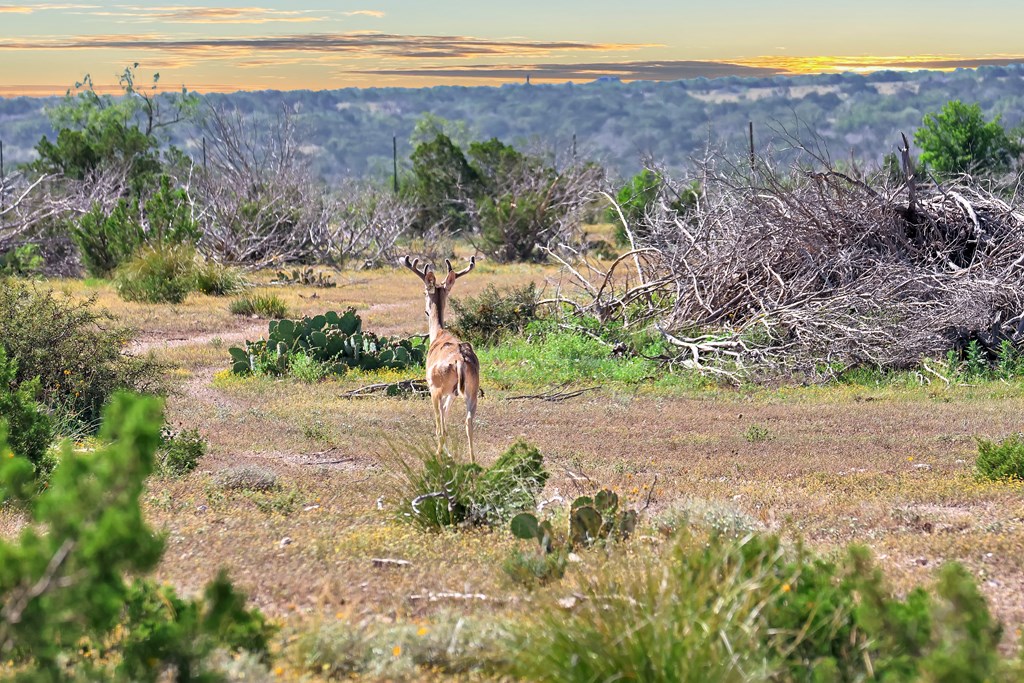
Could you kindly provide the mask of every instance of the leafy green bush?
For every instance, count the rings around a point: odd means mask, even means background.
[[[532,508],[548,477],[543,467],[541,454],[536,448],[520,440],[514,444],[488,469],[475,464],[457,462],[446,452],[439,455],[432,449],[417,453],[416,462],[410,463],[399,456],[397,464],[399,483],[397,512],[398,518],[427,530],[437,530],[446,527],[481,524],[500,524],[522,510]]]
[[[229,307],[230,312],[235,315],[254,316],[266,318],[279,319],[286,318],[289,309],[283,300],[275,294],[259,293],[252,293],[237,297],[230,302]]]
[[[616,203],[623,214],[621,218],[618,211],[612,205],[607,209],[605,219],[616,227],[614,233],[616,242],[621,246],[629,245],[627,234],[622,222],[623,216],[634,233],[644,220],[648,209],[656,200],[663,184],[663,180],[654,172],[649,169],[643,169],[622,186],[616,194]]]
[[[995,442],[978,439],[978,455],[976,461],[976,471],[980,477],[991,480],[1004,480],[1009,479],[1024,480],[1024,434],[1014,434],[999,442]]]
[[[517,655],[509,660],[513,674],[528,680],[553,681],[643,680],[648,681],[722,681],[767,680],[802,681],[906,680],[1011,681],[1020,673],[1019,665],[998,658],[1000,631],[968,572],[954,564],[943,567],[933,595],[919,587],[902,599],[891,592],[866,549],[852,547],[838,563],[781,545],[779,538],[753,534],[735,538],[683,531],[667,556],[644,560],[632,557],[604,566],[587,585],[576,608],[567,614],[562,607],[545,606],[538,618],[521,625],[512,647]]]
[[[41,275],[45,265],[45,261],[37,244],[28,243],[14,247],[0,255],[0,275],[31,277]]]
[[[144,242],[144,233],[139,215],[138,201],[131,201],[121,198],[108,213],[101,205],[96,204],[75,223],[70,224],[69,232],[80,252],[83,264],[88,274],[94,277],[108,277],[123,263],[129,260],[132,255]]]
[[[543,254],[538,252],[537,245],[547,243],[549,235],[553,233],[559,221],[564,218],[564,213],[551,205],[551,195],[556,180],[553,176],[550,180],[552,187],[534,191],[525,191],[514,194],[508,193],[496,197],[482,196],[478,203],[481,228],[481,249],[499,263],[543,260]]]
[[[195,470],[201,458],[205,455],[207,448],[207,443],[197,429],[184,429],[176,432],[166,428],[161,433],[161,444],[157,454],[157,472],[172,476],[183,476]]]
[[[17,362],[15,386],[39,377],[42,402],[52,410],[59,421],[95,428],[102,409],[114,392],[125,389],[144,392],[161,390],[160,366],[152,360],[126,353],[125,349],[131,339],[130,329],[113,325],[110,316],[96,311],[91,301],[79,301],[32,284],[5,281],[0,288],[0,337],[9,357]]]
[[[216,649],[253,650],[267,657],[268,639],[273,632],[257,609],[250,611],[223,575],[207,587],[203,600],[189,601],[178,598],[170,588],[159,588],[142,577],[126,582],[126,575],[139,576],[155,568],[164,551],[163,540],[144,523],[139,500],[153,466],[163,418],[159,400],[117,395],[106,412],[99,438],[105,445],[87,456],[76,456],[67,446],[46,490],[36,496],[31,462],[21,457],[0,458],[0,499],[14,500],[29,508],[36,523],[25,528],[17,540],[0,539],[0,603],[6,605],[0,617],[0,641],[4,646],[4,657],[17,672],[14,680],[113,680],[156,681],[175,676],[177,680],[211,680],[208,658]],[[101,661],[91,655],[100,649],[106,654]]]
[[[1015,147],[997,118],[990,122],[985,120],[981,107],[977,104],[965,104],[957,99],[946,103],[940,112],[926,114],[914,137],[915,143],[922,149],[920,157],[922,163],[942,178],[962,174],[994,174],[1008,171]]]
[[[184,245],[159,245],[144,247],[130,260],[121,265],[116,272],[114,282],[119,295],[127,301],[151,303],[182,303],[188,294],[196,288],[196,254],[194,248]]]
[[[532,282],[522,287],[501,291],[489,284],[478,296],[461,299],[454,299],[450,301],[454,317],[449,327],[452,332],[465,341],[478,345],[496,344],[505,336],[522,333],[530,322],[537,318],[537,296],[535,284]]]
[[[0,345],[0,429],[5,429],[8,446],[15,456],[24,458],[31,462],[37,475],[46,473],[40,471],[45,462],[44,457],[53,439],[53,427],[49,418],[36,401],[39,391],[39,377],[18,384],[16,380],[17,376],[17,360],[8,359],[5,349]],[[0,459],[8,454],[0,452]]]
[[[326,364],[311,357],[303,353],[297,353],[290,356],[289,365],[289,370],[290,374],[300,381],[313,384],[321,381],[331,372]]]

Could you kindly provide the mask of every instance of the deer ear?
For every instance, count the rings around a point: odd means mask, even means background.
[[[456,280],[457,276],[456,272],[449,268],[449,270],[445,279],[444,286],[446,288],[450,288]]]
[[[424,280],[428,286],[432,288],[436,286],[436,280],[434,271],[432,269],[428,269],[424,276]]]

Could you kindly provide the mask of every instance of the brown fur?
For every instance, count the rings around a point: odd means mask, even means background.
[[[467,404],[466,429],[471,459],[475,461],[473,441],[473,420],[480,391],[480,364],[471,344],[461,341],[444,327],[444,315],[448,297],[457,278],[469,272],[475,265],[475,258],[466,270],[456,273],[447,261],[448,272],[443,281],[439,283],[431,266],[425,266],[422,272],[418,268],[418,260],[411,262],[406,256],[401,262],[423,279],[425,287],[425,313],[428,320],[430,343],[426,358],[426,378],[431,397],[435,418],[435,432],[438,439],[438,454],[442,452],[446,439],[448,411],[456,396],[462,396]]]

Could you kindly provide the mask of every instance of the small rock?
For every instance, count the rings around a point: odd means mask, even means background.
[[[572,596],[567,597],[559,599],[557,601],[558,606],[566,610],[571,609],[574,607],[577,601],[576,597]]]
[[[307,512],[321,508],[319,504],[312,504],[304,507],[303,509],[306,513]]]
[[[922,557],[915,559],[915,563],[920,566],[927,566],[929,562],[927,558]]]
[[[920,463],[914,465],[914,469],[924,470],[926,471],[931,469],[931,465],[929,464]]]
[[[574,563],[578,563],[582,562],[582,558],[577,554],[573,552],[570,552],[567,557],[567,561]]]
[[[284,548],[285,546],[290,545],[293,541],[294,540],[290,537],[285,536],[287,537],[282,538],[279,544],[279,547]]]
[[[196,511],[202,513],[200,512],[205,512],[208,508],[208,506],[204,504],[203,504],[196,506]]]

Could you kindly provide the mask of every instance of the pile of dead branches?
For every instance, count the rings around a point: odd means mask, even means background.
[[[1024,347],[1024,210],[1004,194],[989,191],[969,178],[946,184],[915,182],[911,168],[903,182],[853,177],[826,166],[823,170],[798,169],[782,174],[764,165],[744,174],[703,169],[699,198],[680,213],[672,193],[690,186],[665,179],[661,201],[650,207],[641,225],[626,225],[634,249],[608,267],[574,265],[575,276],[590,295],[584,308],[602,319],[617,318],[629,324],[656,324],[681,354],[679,361],[691,367],[733,375],[796,373],[818,377],[861,366],[889,369],[911,368],[977,340],[994,355],[1004,340]]]

